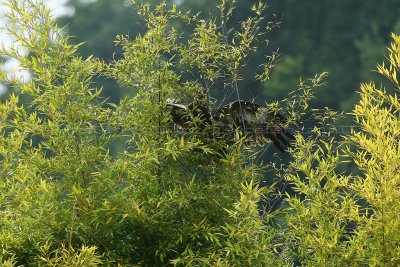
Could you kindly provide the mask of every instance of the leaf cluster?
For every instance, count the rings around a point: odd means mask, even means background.
[[[16,43],[9,49],[2,49],[1,54],[18,60],[22,68],[32,72],[32,79],[26,83],[13,76],[0,75],[6,82],[21,91],[11,94],[0,106],[0,259],[3,266],[97,266],[101,265],[184,266],[360,266],[398,266],[399,221],[398,158],[398,115],[399,111],[397,74],[399,70],[400,38],[394,34],[389,54],[389,66],[379,65],[377,71],[390,80],[396,92],[392,95],[372,83],[361,85],[361,101],[355,107],[354,116],[361,128],[347,138],[353,146],[347,148],[323,129],[338,117],[336,113],[328,109],[310,112],[308,103],[314,96],[314,89],[321,86],[325,73],[300,82],[298,90],[280,103],[270,103],[269,108],[286,114],[289,122],[301,126],[302,117],[310,114],[319,121],[308,138],[297,133],[290,163],[270,165],[275,170],[274,176],[290,185],[290,190],[260,186],[267,166],[257,163],[257,150],[244,146],[246,137],[237,133],[229,143],[209,137],[199,128],[186,132],[175,128],[166,106],[167,97],[186,102],[191,102],[199,90],[206,92],[209,104],[216,108],[222,101],[212,97],[221,93],[239,96],[237,82],[243,78],[240,72],[264,35],[263,22],[266,5],[260,0],[253,8],[254,15],[240,24],[240,30],[228,30],[227,25],[235,10],[235,1],[220,1],[220,17],[204,21],[189,13],[183,13],[163,2],[155,6],[133,2],[145,19],[147,31],[133,39],[129,36],[117,36],[116,44],[123,48],[123,57],[107,63],[93,57],[83,58],[76,54],[79,45],[71,45],[68,39],[50,18],[49,12],[42,4],[32,0],[12,0],[4,4],[10,8],[6,16],[11,22],[8,32],[14,36]],[[93,81],[98,76],[109,77],[137,91],[134,95],[112,104],[100,96],[102,88],[95,88]],[[358,175],[339,173],[338,168],[350,158],[355,162],[362,173]],[[186,40],[173,25],[173,20],[180,20],[191,25],[193,30]],[[253,74],[257,78],[267,80],[277,58],[273,54],[264,65],[264,74]],[[282,205],[274,210],[265,201],[277,195],[285,197]],[[122,142],[121,151],[111,155],[110,150],[115,142]]]

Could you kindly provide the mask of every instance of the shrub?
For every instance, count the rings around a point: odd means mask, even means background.
[[[173,131],[170,115],[165,108],[167,97],[187,102],[201,86],[212,92],[222,88],[237,94],[240,70],[265,36],[261,29],[270,25],[264,21],[263,12],[266,6],[261,2],[254,6],[254,17],[242,22],[240,31],[229,31],[218,27],[215,20],[203,21],[192,15],[179,12],[174,5],[170,7],[163,3],[151,8],[149,4],[136,5],[146,20],[147,33],[132,39],[128,36],[118,36],[116,43],[123,46],[124,58],[107,63],[93,57],[83,58],[76,54],[79,45],[71,45],[68,39],[51,19],[49,11],[43,5],[32,0],[19,1],[13,0],[3,4],[9,8],[6,17],[12,22],[7,29],[17,42],[9,49],[2,49],[1,53],[18,60],[22,68],[32,72],[32,79],[28,82],[2,74],[7,83],[21,91],[17,94],[11,94],[0,106],[0,166],[0,205],[2,212],[0,236],[1,258],[4,264],[27,265],[68,265],[77,260],[81,266],[116,264],[155,266],[166,264],[228,264],[262,266],[265,259],[272,263],[281,261],[272,251],[272,240],[276,232],[258,216],[257,202],[263,195],[257,184],[262,180],[263,166],[251,163],[256,158],[255,150],[243,147],[243,137],[239,136],[227,143],[196,134]],[[101,89],[95,87],[93,79],[99,75],[112,78],[136,91],[134,95],[121,100],[119,104],[111,104],[101,97]],[[293,96],[288,108],[289,122],[302,114],[314,86],[319,86],[320,78],[316,77],[314,81],[300,88],[303,94]],[[192,31],[185,42],[171,25],[177,21],[192,25]],[[233,2],[222,1],[220,7],[224,26],[232,14]],[[265,81],[273,64],[265,64],[263,73],[256,76]],[[278,109],[278,103],[272,103],[271,108]]]
[[[85,59],[76,54],[79,45],[72,45],[53,21],[44,5],[31,0],[12,0],[4,3],[9,9],[5,16],[12,22],[7,29],[17,42],[9,49],[2,49],[0,54],[17,59],[23,68],[33,73],[29,83],[1,72],[0,78],[19,90],[0,104],[0,205],[2,216],[0,222],[0,258],[3,266],[35,265],[64,266],[129,265],[157,266],[170,264],[180,266],[329,266],[346,265],[397,266],[399,262],[399,223],[398,154],[399,110],[397,73],[400,67],[400,37],[394,35],[389,55],[389,65],[378,65],[378,72],[387,78],[395,88],[393,94],[371,83],[361,85],[361,99],[353,111],[360,128],[347,137],[347,145],[322,130],[336,119],[336,113],[328,109],[311,113],[318,123],[309,138],[298,134],[288,163],[275,162],[264,164],[257,162],[259,150],[245,146],[245,136],[238,133],[229,140],[209,138],[200,131],[176,131],[166,107],[168,97],[187,104],[202,87],[208,93],[207,98],[212,106],[221,105],[220,96],[239,95],[240,79],[255,79],[266,82],[277,59],[277,54],[267,57],[261,71],[253,77],[241,77],[241,70],[246,67],[246,61],[266,39],[265,33],[274,26],[264,20],[265,3],[260,2],[253,6],[254,16],[240,23],[240,29],[228,29],[236,1],[221,1],[219,18],[205,21],[189,13],[183,13],[164,2],[154,6],[132,2],[145,20],[147,29],[145,33],[136,37],[118,36],[115,43],[123,48],[123,58],[107,62],[91,57]],[[289,122],[302,126],[302,117],[309,112],[308,101],[313,98],[314,89],[321,86],[325,73],[300,82],[299,89],[281,102],[269,103],[268,108],[284,113]],[[101,88],[96,88],[94,78],[100,76],[114,79],[135,92],[113,105],[101,96]],[[266,178],[290,185],[284,188],[260,185],[268,166],[275,171]],[[348,160],[349,155],[359,169],[359,175],[340,172],[340,165]],[[278,207],[269,201],[277,197],[284,201]]]

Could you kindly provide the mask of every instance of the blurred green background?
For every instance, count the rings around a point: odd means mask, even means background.
[[[266,18],[270,21],[280,21],[280,26],[269,33],[269,46],[261,48],[260,53],[250,58],[248,66],[242,75],[246,77],[259,70],[264,58],[261,54],[270,53],[278,49],[283,57],[273,72],[270,80],[263,84],[249,78],[240,84],[241,98],[249,100],[254,98],[261,102],[284,98],[289,92],[296,88],[300,78],[307,78],[324,71],[329,73],[327,84],[313,104],[317,107],[327,106],[338,111],[350,112],[357,97],[356,91],[360,83],[379,79],[373,71],[376,65],[384,60],[385,47],[389,42],[391,32],[400,33],[400,0],[374,0],[370,1],[360,0],[270,0]],[[116,34],[129,34],[133,39],[136,34],[144,31],[143,23],[127,1],[123,0],[70,0],[67,5],[75,10],[72,16],[59,17],[59,24],[67,27],[68,32],[75,37],[74,42],[86,42],[80,49],[81,55],[85,57],[93,54],[106,60],[121,56],[121,49],[113,45]],[[216,0],[183,0],[174,2],[182,9],[201,12],[201,16],[216,16]],[[121,90],[112,80],[101,80],[105,95],[116,102],[124,95],[129,93],[129,87]],[[251,6],[255,1],[238,1],[236,11],[230,25],[234,27],[236,22],[249,16]]]

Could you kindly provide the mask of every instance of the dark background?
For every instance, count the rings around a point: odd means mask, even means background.
[[[270,53],[278,49],[283,57],[273,72],[270,80],[264,84],[248,79],[240,84],[242,99],[255,99],[259,102],[268,102],[272,100],[284,98],[288,93],[296,88],[300,78],[306,78],[325,71],[329,73],[326,85],[312,105],[319,107],[327,106],[337,111],[351,112],[357,97],[357,93],[360,83],[379,79],[373,71],[377,63],[383,62],[386,51],[385,47],[389,44],[391,32],[400,33],[400,0],[375,0],[371,1],[359,0],[271,0],[266,14],[267,20],[280,22],[280,26],[268,34],[269,46],[261,49],[260,54]],[[138,33],[144,31],[143,23],[129,3],[123,0],[100,0],[94,1],[70,0],[68,4],[75,10],[73,16],[59,18],[60,27],[66,25],[75,42],[86,42],[80,49],[81,55],[85,57],[93,54],[106,60],[120,56],[120,48],[114,45],[115,35],[120,34],[128,34],[133,37]],[[202,16],[216,16],[216,0],[184,0],[178,7],[185,10],[200,12]],[[129,93],[129,88],[120,89],[112,80],[101,80],[106,96],[116,102],[124,95]],[[232,21],[232,26],[238,21],[251,15],[250,8],[254,1],[238,1],[236,11]],[[249,59],[249,67],[242,73],[245,77],[259,70],[259,65],[263,63],[264,57],[256,55]]]

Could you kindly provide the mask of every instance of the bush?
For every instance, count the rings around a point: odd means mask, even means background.
[[[242,30],[223,34],[214,20],[203,21],[194,16],[182,13],[164,3],[152,8],[147,4],[136,6],[144,17],[148,28],[145,34],[132,40],[127,36],[118,36],[116,42],[123,47],[124,55],[122,59],[107,63],[93,57],[84,59],[75,53],[80,45],[72,45],[50,18],[49,11],[41,4],[31,0],[21,1],[14,0],[4,4],[10,9],[6,16],[12,22],[8,30],[17,41],[16,46],[1,53],[19,60],[21,67],[32,72],[32,78],[27,84],[14,77],[1,76],[11,85],[19,89],[21,94],[11,94],[1,106],[1,129],[2,135],[0,148],[1,166],[1,202],[2,212],[0,241],[3,264],[52,265],[67,265],[73,261],[81,261],[80,265],[113,264],[139,264],[147,266],[156,266],[169,263],[177,264],[234,264],[261,265],[267,257],[270,262],[281,261],[270,251],[275,231],[263,222],[258,215],[256,204],[262,195],[257,185],[262,179],[263,166],[250,163],[255,151],[243,147],[243,137],[227,142],[205,138],[200,134],[180,133],[172,130],[169,112],[165,112],[166,98],[187,101],[201,87],[206,86],[208,91],[224,86],[234,92],[240,79],[239,71],[264,35],[260,32],[265,4],[254,5],[254,17],[242,23]],[[94,88],[93,78],[101,75],[112,78],[137,91],[132,97],[125,98],[118,104],[111,104],[101,97],[101,89]],[[185,44],[171,24],[174,20],[194,24],[193,32]],[[225,21],[234,9],[225,1],[220,6]],[[311,96],[304,93],[292,107],[292,116],[299,116],[296,103],[303,103]],[[25,47],[26,55],[21,52],[20,47]],[[313,88],[307,87],[303,92],[309,92]],[[258,249],[258,239],[263,245]]]
[[[118,36],[116,42],[124,50],[124,58],[107,63],[93,57],[84,59],[75,53],[79,45],[72,45],[50,18],[49,12],[43,5],[32,0],[5,2],[9,10],[6,15],[11,22],[8,32],[17,40],[14,47],[1,50],[1,54],[17,59],[22,67],[32,72],[32,79],[27,83],[2,73],[1,78],[21,92],[9,96],[0,106],[0,204],[2,215],[0,222],[0,258],[3,266],[35,265],[64,266],[127,265],[160,266],[169,264],[183,266],[284,266],[296,265],[315,266],[355,265],[398,266],[398,181],[397,167],[399,102],[396,93],[390,95],[372,83],[361,87],[361,99],[354,112],[361,129],[347,138],[354,146],[343,151],[344,145],[321,130],[337,116],[330,110],[312,113],[319,123],[314,128],[314,135],[307,138],[297,134],[290,163],[257,163],[257,149],[245,147],[245,137],[238,133],[233,140],[212,139],[197,131],[191,132],[175,131],[166,104],[167,97],[188,103],[200,88],[206,88],[212,106],[221,104],[212,96],[238,94],[238,83],[242,78],[240,72],[249,57],[265,39],[264,29],[268,30],[273,26],[264,20],[265,5],[261,2],[253,6],[254,16],[241,23],[240,30],[226,29],[236,1],[221,1],[219,19],[201,20],[194,15],[179,12],[175,6],[135,4],[146,23],[147,33],[132,39],[128,36]],[[285,113],[289,123],[301,124],[314,90],[322,84],[323,74],[308,80],[301,80],[298,90],[281,103],[270,103],[269,108]],[[101,97],[101,89],[95,87],[93,79],[99,76],[114,79],[136,92],[114,105]],[[400,38],[394,35],[389,57],[390,66],[380,65],[377,70],[389,79],[398,91],[397,72],[400,65]],[[273,167],[276,181],[289,183],[291,188],[260,187],[266,167]],[[361,175],[343,174],[337,169],[349,159],[345,155],[350,155],[361,171]],[[267,58],[262,72],[254,75],[260,81],[267,81],[277,55]],[[285,202],[277,209],[262,206],[278,194]],[[186,23],[190,32],[179,33],[172,25]]]

